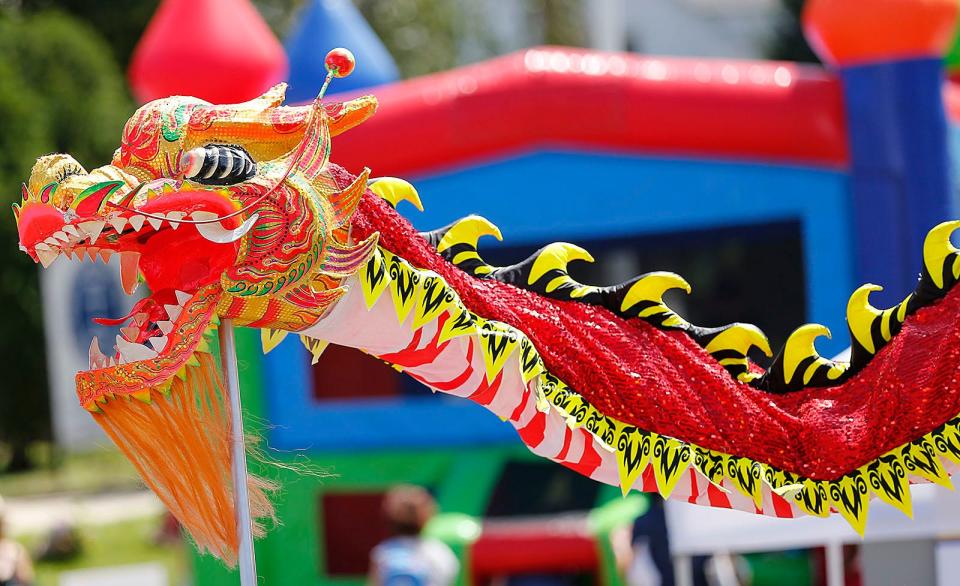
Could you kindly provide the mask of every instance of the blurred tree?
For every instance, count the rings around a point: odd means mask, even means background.
[[[490,0],[483,2],[464,0],[353,0],[395,59],[403,77],[411,77],[446,70],[462,64],[466,53],[472,59],[490,58],[520,46],[541,44],[582,45],[585,40],[582,18],[582,0],[512,0],[512,6],[519,4],[521,14],[525,19],[526,38],[497,41],[491,29],[492,18],[485,11],[507,4],[504,0]],[[277,2],[284,0],[262,0]]]
[[[801,18],[804,0],[781,0],[783,4],[783,15],[776,34],[772,37],[767,53],[771,59],[818,63],[819,60],[807,42],[802,31]]]
[[[543,30],[543,43],[553,45],[576,46],[584,46],[586,40],[583,22],[583,8],[581,0],[531,0],[529,9],[532,15],[541,23]]]
[[[416,76],[452,68],[458,63],[459,46],[458,41],[465,27],[477,23],[465,23],[461,17],[461,3],[451,0],[355,0],[356,4],[396,61],[403,77]]]
[[[0,0],[0,6],[9,6],[27,13],[31,13],[54,9],[64,12],[85,21],[105,39],[122,70],[126,71],[135,48],[148,24],[157,10],[161,0],[99,0],[95,3],[88,0]],[[278,37],[282,38],[289,29],[300,5],[304,0],[252,0]]]
[[[109,160],[118,143],[122,124],[132,110],[120,71],[106,43],[85,23],[67,15],[46,12],[30,15],[10,10],[0,12],[0,129],[0,198],[9,206],[20,198],[20,183],[26,180],[36,156],[51,152],[70,152],[83,164],[93,166]],[[17,250],[17,235],[12,213],[0,219],[0,332],[5,362],[4,383],[0,398],[0,440],[12,449],[11,469],[27,467],[26,449],[29,442],[50,437],[49,410],[44,342],[37,269],[31,260]]]
[[[53,9],[68,13],[80,20],[84,20],[105,39],[111,50],[115,61],[120,64],[121,69],[125,71],[134,48],[161,0],[99,0],[95,2],[88,0],[0,0],[0,4],[11,4],[17,6],[23,13],[33,13]]]

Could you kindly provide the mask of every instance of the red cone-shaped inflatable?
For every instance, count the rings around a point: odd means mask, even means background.
[[[287,60],[282,47],[249,0],[163,0],[134,53],[128,76],[135,95],[142,102],[173,95],[191,95],[216,103],[235,103],[255,97],[286,76]]]

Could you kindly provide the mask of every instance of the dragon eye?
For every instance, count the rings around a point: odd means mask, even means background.
[[[232,185],[249,179],[256,174],[256,164],[250,155],[243,147],[227,145],[208,145],[193,149],[184,154],[181,164],[181,170],[185,178],[207,185]]]

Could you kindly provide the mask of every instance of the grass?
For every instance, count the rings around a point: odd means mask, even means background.
[[[152,539],[161,522],[159,516],[99,526],[82,526],[80,530],[83,547],[81,555],[72,560],[64,562],[43,562],[35,564],[36,576],[36,586],[58,586],[61,572],[73,570],[153,562],[161,562],[166,569],[172,585],[183,584],[190,570],[186,544],[182,542],[166,545],[158,545]],[[22,542],[33,552],[43,536],[32,535],[22,538]]]
[[[32,470],[15,473],[0,474],[0,494],[6,497],[33,496],[52,493],[71,492],[91,493],[115,490],[127,490],[137,488],[142,486],[134,469],[119,451],[112,449],[101,449],[93,451],[80,453],[67,453],[57,457],[37,458],[45,463]]]

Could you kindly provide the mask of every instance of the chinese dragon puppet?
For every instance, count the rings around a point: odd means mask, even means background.
[[[88,171],[67,154],[39,158],[15,208],[22,250],[45,267],[61,255],[94,260],[119,256],[123,287],[130,293],[142,281],[150,291],[126,318],[100,321],[120,327],[115,343],[91,342],[88,370],[76,374],[78,399],[135,465],[141,475],[202,548],[232,564],[237,544],[230,477],[229,420],[218,369],[208,343],[222,317],[262,331],[265,351],[293,332],[316,357],[329,342],[358,348],[391,364],[432,389],[475,401],[510,423],[531,451],[598,481],[695,503],[782,517],[838,513],[862,533],[873,496],[911,515],[910,483],[929,482],[950,486],[950,474],[960,463],[960,291],[960,253],[948,240],[960,221],[934,226],[925,241],[922,273],[915,290],[889,310],[872,307],[868,295],[880,287],[867,284],[852,293],[846,310],[852,347],[849,362],[820,357],[813,342],[830,332],[815,323],[796,328],[766,371],[749,360],[748,351],[773,354],[762,331],[745,323],[701,328],[667,308],[661,297],[669,289],[691,290],[681,276],[655,271],[610,287],[578,283],[566,272],[569,261],[593,259],[574,244],[554,243],[514,266],[492,267],[476,251],[480,236],[501,234],[491,222],[474,215],[432,232],[418,233],[394,208],[402,199],[421,206],[415,190],[401,180],[351,173],[329,160],[334,138],[373,115],[378,102],[370,95],[341,103],[283,106],[283,84],[244,104],[215,105],[190,97],[171,97],[143,105],[128,122],[111,164]],[[267,481],[249,478],[253,510],[260,519],[271,515]]]

